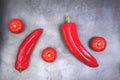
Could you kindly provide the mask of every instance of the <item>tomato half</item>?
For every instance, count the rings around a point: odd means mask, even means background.
[[[15,18],[17,19],[12,19],[9,23],[9,30],[14,33],[21,33],[22,32],[24,28],[24,24],[23,24],[22,20]]]
[[[105,39],[102,37],[95,37],[91,40],[90,44],[91,48],[95,51],[98,52],[103,51],[106,47],[107,44]]]
[[[56,60],[56,50],[50,47],[46,48],[45,48],[42,53],[42,59],[45,61],[50,63]]]

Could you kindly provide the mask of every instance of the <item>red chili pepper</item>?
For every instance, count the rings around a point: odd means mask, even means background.
[[[91,67],[98,67],[98,64],[96,60],[84,47],[79,39],[76,28],[76,24],[71,22],[70,21],[70,15],[69,17],[68,15],[67,20],[68,23],[63,24],[62,27],[62,34],[67,45],[70,50],[74,55],[76,57],[82,62],[87,65]]]
[[[28,67],[30,56],[36,43],[37,42],[40,35],[42,34],[43,30],[44,29],[37,29],[35,30],[25,38],[23,42],[21,44],[19,48],[16,60],[15,69],[21,72],[22,71],[26,69]]]

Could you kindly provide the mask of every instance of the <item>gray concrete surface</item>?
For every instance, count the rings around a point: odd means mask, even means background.
[[[0,80],[120,80],[120,25],[120,0],[1,0],[0,5],[0,38]],[[99,68],[91,68],[85,65],[79,61],[73,56],[64,43],[63,39],[62,38],[60,28],[64,21],[65,23],[65,16],[66,16],[70,14],[72,22],[76,22],[77,26],[78,34],[81,41],[85,47],[97,60],[99,64]],[[31,56],[30,63],[28,69],[20,73],[14,69],[14,65],[17,52],[19,46],[23,39],[32,31],[37,28],[41,28],[45,29],[37,44]],[[97,53],[97,52],[92,51],[89,47],[88,43],[90,39],[95,36],[101,36],[107,39],[107,47],[105,51]],[[8,25],[9,21],[13,18],[19,18],[23,20],[25,24],[25,30],[20,34],[15,34],[11,33],[8,29]],[[57,53],[57,58],[55,62],[50,64],[43,61],[40,56],[42,51],[42,50],[47,47],[52,47],[56,49]]]

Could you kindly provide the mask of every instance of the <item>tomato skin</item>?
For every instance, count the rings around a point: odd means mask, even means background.
[[[16,19],[12,19],[9,23],[9,27],[8,27],[11,32],[14,33],[21,33],[22,32],[24,28],[24,24],[23,24],[22,20],[15,18]]]
[[[41,55],[43,60],[50,63],[54,62],[56,59],[57,54],[56,56],[56,50],[54,48],[48,47],[46,48],[42,51],[42,55]]]
[[[90,45],[93,50],[97,52],[99,52],[105,50],[107,44],[106,40],[102,37],[95,37],[90,41]]]

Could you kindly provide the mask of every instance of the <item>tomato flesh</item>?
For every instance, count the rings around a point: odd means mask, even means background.
[[[91,40],[90,44],[91,48],[95,51],[98,52],[103,51],[106,47],[107,44],[105,39],[102,37],[95,37]]]
[[[23,24],[22,20],[15,18],[17,19],[12,19],[9,23],[9,30],[14,33],[21,33],[22,32],[24,28],[24,24]]]
[[[42,51],[42,59],[45,61],[50,63],[56,60],[56,50],[50,47],[46,48]]]

